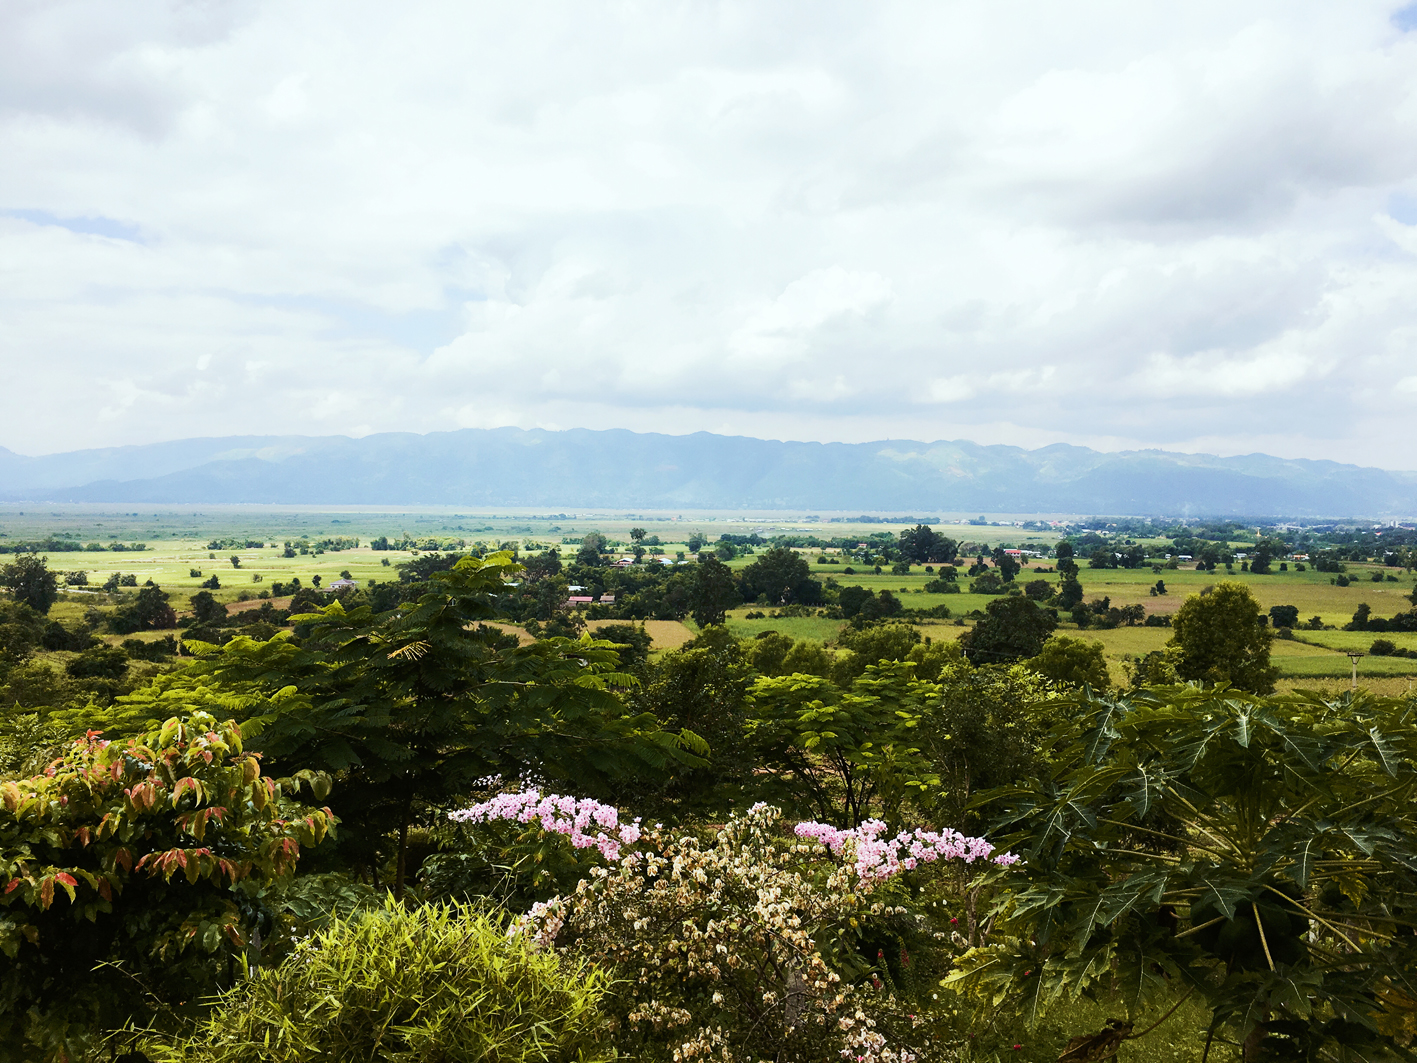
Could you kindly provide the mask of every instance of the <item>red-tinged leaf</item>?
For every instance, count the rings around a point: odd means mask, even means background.
[[[109,880],[105,877],[99,877],[97,881],[97,889],[101,897],[106,901],[112,902],[112,889]]]
[[[77,880],[71,875],[62,871],[53,876],[54,881],[58,882],[64,889],[68,896],[71,903],[75,902]]]
[[[113,859],[114,865],[130,872],[133,868],[133,859],[131,851],[127,847],[122,847],[115,851]]]
[[[47,876],[40,881],[39,897],[41,910],[46,910],[53,904],[54,882],[53,878]]]
[[[90,829],[86,826],[78,828],[76,835],[84,848],[88,846],[90,839]]]
[[[7,895],[24,883],[25,880],[21,878],[14,878],[5,886],[4,895]]]
[[[231,924],[224,924],[222,929],[228,938],[239,948],[246,948],[246,941],[238,928]]]

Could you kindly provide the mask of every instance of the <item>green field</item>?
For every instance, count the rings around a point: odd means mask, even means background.
[[[228,604],[255,597],[297,576],[308,587],[317,574],[326,585],[346,571],[361,584],[397,579],[395,566],[413,556],[411,551],[373,551],[366,544],[375,537],[460,538],[470,544],[513,545],[524,551],[554,547],[569,556],[584,533],[597,530],[624,551],[636,526],[662,541],[649,552],[676,555],[696,532],[715,542],[721,534],[860,536],[903,530],[900,524],[830,522],[809,517],[765,517],[718,514],[613,513],[543,514],[345,507],[316,510],[255,506],[125,507],[96,505],[32,506],[0,505],[0,542],[61,536],[83,543],[146,543],[145,551],[50,552],[50,566],[59,572],[86,571],[91,587],[67,590],[53,612],[57,620],[79,620],[88,604],[107,599],[95,590],[114,571],[136,575],[139,584],[150,578],[168,590],[179,613],[208,577],[216,575],[221,585],[214,596]],[[1140,603],[1149,613],[1174,613],[1186,597],[1227,578],[1249,587],[1263,609],[1284,604],[1297,606],[1302,622],[1316,616],[1326,625],[1341,629],[1362,602],[1383,618],[1410,609],[1411,576],[1373,583],[1370,576],[1394,571],[1350,563],[1348,588],[1311,569],[1260,575],[1175,569],[1080,569],[1087,600],[1109,598],[1114,607]],[[952,618],[923,626],[933,638],[955,637],[963,631],[953,620],[986,609],[992,597],[967,593],[970,580],[960,571],[961,594],[925,594],[923,587],[935,576],[916,565],[908,575],[876,572],[860,563],[819,564],[819,551],[803,550],[814,578],[895,593],[910,610],[948,606]],[[1283,677],[1349,677],[1351,666],[1342,650],[1366,651],[1375,638],[1387,638],[1401,648],[1417,649],[1417,633],[1386,634],[1336,631],[1299,631],[1295,641],[1276,640],[1273,653]],[[1064,621],[1059,633],[1102,642],[1118,680],[1124,659],[1161,648],[1171,633],[1163,626],[1080,630]],[[816,616],[746,619],[746,613],[769,608],[748,606],[730,612],[728,627],[742,638],[773,629],[796,638],[833,642],[842,622]],[[1048,547],[1057,536],[1010,525],[936,524],[935,528],[966,545],[1007,542]],[[1417,675],[1417,659],[1363,657],[1358,674],[1377,678]],[[284,541],[358,538],[360,548],[282,557]],[[222,538],[261,539],[263,548],[210,550],[207,543]],[[1052,564],[1044,560],[1025,568],[1018,580],[1056,580],[1056,574],[1031,570]],[[667,645],[683,638],[666,629],[659,640]],[[753,562],[747,554],[729,562],[737,570]],[[1161,578],[1167,593],[1154,597],[1149,591]]]

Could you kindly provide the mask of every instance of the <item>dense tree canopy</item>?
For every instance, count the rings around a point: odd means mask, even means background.
[[[1174,667],[1182,679],[1216,683],[1227,683],[1242,690],[1262,694],[1272,691],[1278,671],[1270,664],[1271,630],[1262,625],[1259,605],[1246,587],[1236,582],[1222,581],[1210,593],[1191,597],[1178,610],[1173,619],[1173,635],[1167,645],[1174,655]]]

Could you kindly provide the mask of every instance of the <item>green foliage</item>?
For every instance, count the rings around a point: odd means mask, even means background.
[[[833,664],[832,657],[821,644],[807,640],[798,641],[788,635],[775,631],[765,631],[744,645],[748,659],[754,670],[763,675],[786,675],[796,673],[830,675]]]
[[[816,604],[821,601],[822,585],[811,578],[810,566],[800,554],[785,546],[776,546],[764,552],[741,572],[741,588],[744,599],[754,602],[764,595],[771,604]]]
[[[692,617],[701,628],[723,624],[728,610],[741,601],[732,572],[714,556],[702,553],[695,568],[690,597]]]
[[[529,1063],[540,1061],[587,1063],[614,1058],[599,1005],[608,985],[605,974],[532,947],[523,936],[509,937],[500,922],[472,908],[453,905],[425,905],[409,910],[390,902],[381,910],[333,920],[328,927],[301,944],[277,969],[261,971],[225,994],[193,1034],[180,1040],[143,1046],[157,1063],[304,1063],[309,1060],[388,1061],[395,1063]]]
[[[1056,626],[1056,619],[1025,596],[1012,596],[989,602],[984,615],[974,628],[959,638],[966,656],[973,664],[1004,663],[1038,656]]]
[[[1413,1034],[1417,1003],[1413,897],[1417,895],[1417,743],[1409,703],[1360,694],[1329,701],[1311,693],[1263,698],[1192,685],[1153,689],[1124,700],[1081,692],[1044,749],[1054,766],[1051,777],[994,795],[1007,803],[1017,832],[1008,842],[1027,862],[1004,882],[995,940],[963,959],[955,982],[1036,1013],[1063,998],[1119,999],[1130,1015],[1193,992],[1210,1007],[1215,1037],[1244,1045],[1246,1059],[1396,1059]]]
[[[837,642],[846,652],[840,655],[834,665],[832,675],[839,686],[848,686],[852,680],[863,674],[870,665],[885,661],[906,661],[911,651],[922,640],[919,631],[911,625],[900,623],[881,623],[843,630]]]
[[[263,778],[258,759],[244,752],[238,727],[199,713],[185,719],[174,718],[140,739],[112,743],[92,734],[76,741],[44,775],[0,784],[0,947],[6,959],[0,977],[0,1061],[71,1057],[103,1029],[153,1017],[150,1008],[188,1002],[213,989],[228,968],[227,959],[246,944],[249,902],[263,884],[292,872],[303,846],[318,845],[334,827],[329,810],[297,810],[282,799],[298,790],[300,781]],[[308,774],[304,780],[318,796],[327,792],[328,781]]]
[[[669,812],[669,806],[677,806],[679,812],[722,806],[751,781],[755,765],[753,750],[747,735],[747,692],[753,681],[753,670],[739,643],[724,627],[711,627],[680,650],[666,653],[644,674],[641,686],[626,693],[630,710],[659,718],[667,730],[691,732],[706,741],[708,748],[703,765],[677,765],[671,773],[642,773],[615,781],[601,793],[607,799],[653,816]],[[588,793],[583,784],[576,791]]]
[[[913,678],[914,664],[896,661],[872,664],[843,691],[826,678],[801,674],[759,678],[752,688],[753,716],[747,730],[758,751],[761,769],[771,775],[770,789],[783,799],[806,805],[817,819],[851,828],[872,817],[899,824],[906,802],[922,800],[939,785],[939,776],[920,751],[916,731],[928,707],[939,695],[939,687]]]
[[[1271,630],[1260,624],[1260,608],[1247,587],[1235,582],[1221,581],[1211,593],[1189,597],[1173,617],[1173,636],[1167,644],[1173,655],[1174,665],[1181,679],[1216,684],[1224,683],[1252,693],[1264,694],[1273,690],[1278,670],[1270,664]]]
[[[582,791],[615,777],[660,772],[672,763],[699,764],[704,743],[692,733],[668,734],[651,714],[629,712],[615,692],[633,687],[612,644],[604,640],[549,638],[521,647],[494,626],[506,580],[522,568],[506,553],[466,558],[431,579],[435,588],[390,616],[378,616],[365,604],[346,612],[341,602],[292,618],[303,635],[298,642],[282,635],[262,643],[239,637],[191,667],[193,674],[213,676],[220,688],[270,700],[279,710],[258,719],[260,748],[283,770],[311,768],[340,774],[336,812],[365,827],[356,842],[358,859],[372,861],[382,836],[399,832],[396,890],[405,882],[406,833],[422,810],[458,800],[481,778],[498,774],[513,778],[532,772],[547,777],[576,780]]]
[[[1060,687],[1025,665],[968,665],[951,643],[954,658],[937,673],[941,692],[919,728],[918,743],[942,780],[931,804],[934,819],[973,833],[985,828],[989,809],[975,804],[979,793],[1036,776],[1042,767],[1038,749],[1062,704]]]
[[[47,614],[58,597],[58,576],[47,568],[47,558],[31,554],[18,557],[15,561],[0,567],[0,585],[8,587],[14,600],[24,604],[40,614]]]
[[[1111,684],[1103,645],[1099,642],[1088,643],[1083,640],[1054,635],[1045,642],[1039,654],[1027,662],[1029,667],[1053,681],[1074,686],[1090,686],[1095,689],[1104,690]]]

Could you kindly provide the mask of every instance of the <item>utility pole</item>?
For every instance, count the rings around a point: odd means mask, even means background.
[[[1356,692],[1358,688],[1357,666],[1358,660],[1367,654],[1360,651],[1346,651],[1346,656],[1348,656],[1352,665],[1352,690]]]

